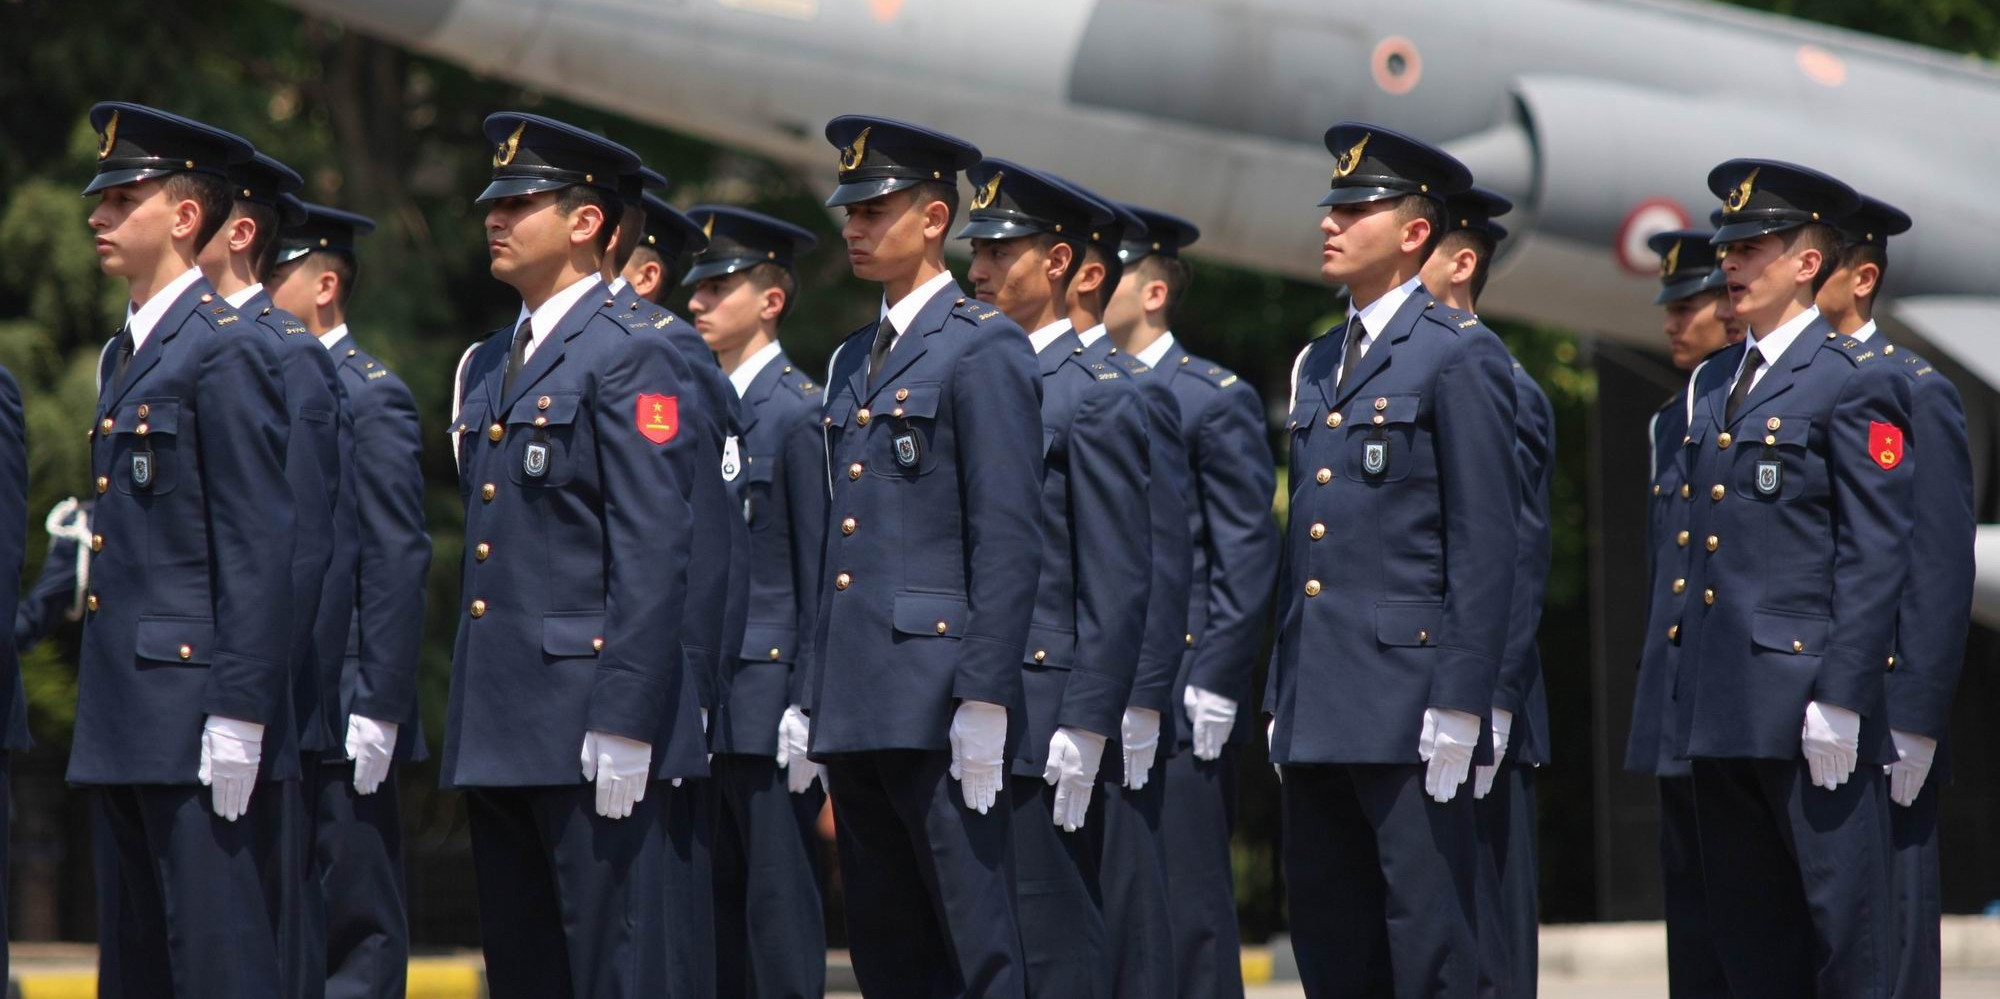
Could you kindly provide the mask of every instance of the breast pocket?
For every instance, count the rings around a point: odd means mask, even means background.
[[[1810,418],[1804,415],[1790,416],[1768,416],[1759,423],[1745,420],[1735,444],[1740,449],[1734,463],[1736,481],[1730,485],[1745,497],[1766,502],[1781,502],[1799,497],[1811,482],[1822,473],[1810,449]],[[1705,488],[1699,483],[1692,483],[1695,489]]]
[[[515,484],[530,488],[563,486],[573,479],[581,456],[576,436],[580,400],[578,393],[551,393],[524,397],[515,404],[507,415],[504,444],[508,458],[509,474]]]
[[[1429,475],[1434,465],[1430,435],[1419,426],[1420,397],[1413,394],[1364,397],[1352,401],[1341,414],[1341,423],[1347,430],[1345,466],[1349,477],[1366,483],[1397,482],[1420,470]]]
[[[107,475],[120,492],[132,495],[162,495],[173,491],[177,484],[181,461],[178,455],[180,405],[176,398],[152,398],[122,402],[110,416],[112,426],[105,433],[111,445],[111,464]]]
[[[941,383],[917,383],[887,387],[876,398],[876,406],[883,411],[856,410],[848,422],[855,427],[862,427],[863,414],[867,414],[870,454],[866,461],[874,475],[893,478],[913,478],[931,472],[938,464],[935,439],[942,391]]]

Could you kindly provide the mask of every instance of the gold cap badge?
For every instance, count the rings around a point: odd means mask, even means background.
[[[702,230],[705,238],[712,238],[715,221],[715,216],[711,214],[704,223]]]
[[[864,128],[850,145],[841,150],[839,162],[839,169],[844,172],[858,169],[863,161],[866,145],[872,126]]]
[[[1372,137],[1372,133],[1364,133],[1363,138],[1349,149],[1336,157],[1336,178],[1343,178],[1352,174],[1359,167],[1364,149]]]
[[[115,108],[100,137],[97,158],[101,161],[108,157],[115,143],[121,112]]]
[[[1739,212],[1745,209],[1752,194],[1754,183],[1762,167],[1758,167],[1753,169],[1736,187],[1729,195],[1725,203],[1725,208],[1730,212]]]
[[[990,179],[976,191],[970,206],[972,210],[982,210],[990,206],[996,200],[1004,175],[1004,171],[997,171]]]
[[[1662,259],[1660,273],[1662,277],[1670,276],[1678,270],[1678,255],[1682,245],[1680,241],[1676,240]]]
[[[494,154],[493,165],[497,167],[510,165],[516,157],[526,125],[525,121],[518,125],[508,139],[498,145]]]

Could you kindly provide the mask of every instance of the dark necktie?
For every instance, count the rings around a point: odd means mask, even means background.
[[[532,341],[532,318],[522,320],[513,341],[503,382],[502,400],[511,398],[517,378],[525,364],[528,347]]]
[[[1343,362],[1336,386],[1336,393],[1342,390],[1357,368],[1362,358],[1362,344],[1366,334],[1366,330],[1357,314],[1349,320],[1347,333],[1348,333]]]
[[[885,316],[878,324],[878,329],[872,345],[869,357],[869,369],[868,384],[871,390],[879,380],[886,356],[889,352],[894,341],[897,332]]]
[[[127,370],[135,352],[134,338],[128,323],[120,332],[117,338],[117,355],[111,385],[118,384]]]
[[[1761,351],[1754,344],[1748,348],[1750,356],[1728,398],[1725,413],[1725,422],[1733,423],[1738,411],[1751,389],[1756,376],[1764,365],[1764,358]]]

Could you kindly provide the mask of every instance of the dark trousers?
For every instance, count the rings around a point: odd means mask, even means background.
[[[1792,997],[1876,999],[1890,995],[1896,967],[1897,931],[1890,873],[1890,837],[1886,781],[1879,766],[1859,766],[1847,783],[1832,792],[1811,785],[1806,763],[1800,760],[1695,760],[1694,772],[1700,847],[1716,949],[1730,987],[1737,996],[1777,999]]]
[[[12,810],[11,803],[11,774],[10,753],[0,749],[0,982],[10,981],[10,966],[7,942],[11,940],[8,921],[8,902],[11,898],[8,872],[10,859],[9,842],[11,835]]]
[[[890,750],[828,756],[844,894],[844,909],[855,973],[863,993],[873,999],[1025,996],[1024,964],[1015,906],[1014,861],[1009,796],[1004,793],[984,816],[964,806],[959,784],[948,777],[948,751]]]
[[[1480,950],[1480,996],[1501,999],[1530,999],[1538,993],[1538,868],[1534,768],[1507,762],[1501,767],[1486,798],[1474,802],[1479,842],[1478,927]]]
[[[817,820],[825,795],[817,784],[804,794],[791,794],[786,786],[786,772],[769,756],[718,754],[710,764],[719,807],[714,847],[714,900],[718,995],[727,999],[816,999],[825,992],[825,930],[819,882]]]
[[[1890,804],[1893,857],[1892,873],[1898,906],[1897,915],[1901,949],[1894,994],[1899,999],[1927,999],[1941,994],[1941,880],[1937,833],[1940,804],[1940,776],[1934,769],[1916,800],[1908,808]]]
[[[1095,791],[1083,832],[1097,840],[1099,864],[1098,882],[1111,955],[1112,994],[1120,999],[1150,999],[1174,996],[1174,954],[1162,818],[1165,758],[1156,758],[1151,780],[1141,791],[1130,791],[1118,783],[1100,783]]]
[[[466,794],[476,875],[488,995],[495,999],[633,999],[637,997],[702,997],[695,984],[675,975],[669,953],[678,943],[668,927],[666,814],[669,785],[655,781],[627,819],[605,819],[594,812],[595,787],[581,782],[574,786],[473,788]]]
[[[1710,928],[1707,897],[1699,843],[1694,784],[1691,776],[1662,776],[1658,778],[1660,809],[1660,851],[1667,941],[1670,994],[1674,999],[1730,999],[1730,994]]]
[[[1103,999],[1111,994],[1111,953],[1098,891],[1098,855],[1087,825],[1073,834],[1052,824],[1054,789],[1038,777],[1011,776],[1007,787],[1013,798],[1013,827],[1017,901],[1029,996],[1053,999]],[[1093,789],[1093,799],[1103,790]]]
[[[285,842],[287,821],[300,815],[297,782],[262,782],[254,789],[247,813],[232,823],[214,815],[208,786],[120,785],[96,788],[95,847],[99,901],[99,995],[108,999],[190,996],[262,999],[296,992],[288,983],[298,928],[296,887],[306,876],[297,850]]]
[[[1169,882],[1170,912],[1177,995],[1183,999],[1241,999],[1243,988],[1230,842],[1235,818],[1238,746],[1228,745],[1216,761],[1199,761],[1185,745],[1166,761],[1162,827]]]
[[[1478,835],[1469,785],[1449,803],[1437,804],[1423,792],[1423,765],[1293,765],[1283,770],[1283,847],[1294,947],[1306,993],[1311,997],[1471,998],[1476,994],[1479,975],[1476,894]]]
[[[666,920],[673,942],[667,955],[669,981],[686,982],[692,995],[713,996],[717,990],[716,944],[712,866],[717,804],[714,782],[707,778],[688,778],[677,788],[664,781],[657,785],[664,798],[667,851],[664,862]]]
[[[309,753],[306,762],[313,803],[313,864],[323,906],[318,938],[324,947],[325,993],[328,999],[368,999],[405,994],[409,958],[409,934],[403,866],[398,785],[394,767],[374,794],[362,796],[353,789],[354,763]]]

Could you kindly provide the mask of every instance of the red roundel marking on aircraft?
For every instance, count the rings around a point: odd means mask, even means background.
[[[1390,36],[1380,41],[1371,54],[1371,70],[1373,79],[1377,86],[1387,93],[1399,95],[1408,93],[1420,82],[1422,71],[1421,56],[1412,42],[1400,36]]]
[[[1647,245],[1647,240],[1657,233],[1691,226],[1690,214],[1679,202],[1670,198],[1656,197],[1642,200],[1631,209],[1620,224],[1612,246],[1617,264],[1627,272],[1636,276],[1657,276],[1660,270],[1658,260]]]

